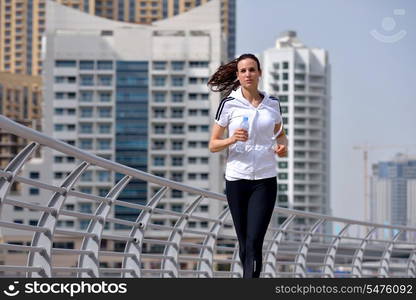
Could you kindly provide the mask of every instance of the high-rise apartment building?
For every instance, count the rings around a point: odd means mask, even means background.
[[[20,74],[13,74],[5,72],[0,72],[0,114],[1,114],[20,123],[38,130],[40,130],[41,120],[41,76],[32,76]],[[11,159],[26,145],[27,141],[9,133],[0,131],[0,167],[4,168]]]
[[[45,0],[2,0],[0,4],[0,71],[24,74],[40,75],[42,67],[41,53],[42,36],[45,30],[46,19]],[[110,19],[133,23],[149,24],[153,22],[181,14],[195,7],[206,4],[209,0],[83,0],[54,0],[59,3],[90,14]],[[228,40],[228,57],[233,59],[235,52],[236,26],[235,22],[236,6],[236,0],[222,0],[220,9],[221,13],[220,18],[222,25],[222,30]]]
[[[381,162],[373,165],[373,175],[371,179],[370,212],[370,221],[375,223],[416,226],[416,157],[410,157],[399,153],[393,160]]]
[[[296,32],[290,31],[283,33],[276,43],[276,47],[266,50],[260,54],[262,65],[262,89],[279,98],[284,125],[289,141],[289,152],[287,158],[277,158],[278,172],[278,197],[277,202],[279,206],[325,214],[330,214],[329,188],[330,168],[330,68],[328,52],[324,49],[310,48],[304,45],[296,36]],[[295,221],[300,225],[308,220],[299,219]]]
[[[48,21],[44,58],[44,105],[43,132],[53,137],[110,160],[190,185],[218,192],[223,192],[221,156],[208,151],[209,128],[220,99],[220,94],[209,93],[206,83],[209,76],[220,64],[226,56],[225,42],[221,39],[221,24],[219,20],[219,1],[212,1],[206,5],[171,19],[155,22],[152,26],[124,23],[89,15],[52,2],[48,2]],[[79,163],[72,157],[66,157],[58,152],[45,149],[42,158],[33,160],[25,166],[23,175],[58,185]],[[104,196],[117,181],[116,174],[91,166],[83,174],[76,187],[81,192]],[[157,190],[156,186],[139,181],[132,181],[118,199],[136,203],[145,203]],[[187,202],[196,196],[172,190],[160,204],[168,209],[183,211]],[[27,224],[34,223],[39,213],[23,210],[7,212],[6,207],[3,214],[20,223]],[[65,210],[75,210],[88,213],[95,210],[93,203],[80,200],[74,197],[68,197],[65,203]],[[47,191],[26,188],[21,193],[22,200],[42,204],[48,199]],[[225,204],[207,200],[202,201],[200,214],[208,216],[218,216]],[[64,217],[58,221],[58,226],[75,230],[86,230],[89,220],[76,220]],[[137,211],[116,206],[112,212],[116,217],[134,221],[138,215]],[[172,226],[174,219],[156,218],[156,224]],[[190,222],[190,228],[207,228],[207,222]],[[112,225],[105,230],[123,230],[122,226]]]
[[[0,71],[2,71],[20,74],[40,75],[41,63],[41,44],[42,34],[45,29],[45,0],[2,0],[0,3]]]

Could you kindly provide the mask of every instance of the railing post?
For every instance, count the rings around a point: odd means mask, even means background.
[[[165,246],[164,255],[161,265],[161,269],[171,271],[168,273],[163,273],[162,276],[164,278],[179,277],[179,265],[178,261],[180,248],[180,243],[182,239],[184,229],[188,222],[190,217],[193,213],[199,204],[203,200],[203,196],[198,196],[186,209],[183,215],[179,218],[175,224],[173,229],[168,239],[170,243]]]
[[[403,231],[399,230],[393,237],[393,238],[386,246],[382,256],[381,259],[380,263],[379,276],[384,278],[389,276],[388,275],[388,274],[390,266],[390,262],[391,254],[393,249],[394,243],[398,238]]]
[[[336,254],[338,247],[343,235],[346,233],[350,225],[348,222],[337,235],[333,240],[329,248],[325,257],[324,264],[324,274],[331,278],[334,278],[334,272],[335,266]]]
[[[211,227],[208,234],[205,239],[203,243],[204,246],[201,251],[199,256],[202,260],[198,262],[197,270],[200,271],[206,272],[206,274],[199,274],[198,277],[201,278],[213,278],[213,263],[214,249],[215,243],[217,239],[218,234],[222,227],[226,218],[229,214],[229,209],[228,207],[222,211],[218,218],[220,222],[218,223],[214,223]]]
[[[415,278],[416,276],[416,246],[411,252],[409,255],[407,266],[407,276],[411,278]]]
[[[28,161],[33,154],[39,147],[38,143],[33,142],[29,144],[21,151],[17,155],[7,166],[3,171],[9,173],[9,176],[5,178],[3,177],[0,178],[0,217],[2,212],[2,207],[4,200],[9,192],[11,187],[14,183],[15,177],[20,171],[24,165],[26,161]]]
[[[278,277],[277,272],[277,266],[276,266],[278,250],[281,242],[284,236],[284,232],[292,222],[296,216],[291,214],[282,224],[279,229],[274,235],[269,245],[268,250],[265,257],[263,269],[263,272],[271,274],[272,275],[268,276],[273,278]]]
[[[364,252],[369,240],[371,235],[376,229],[376,227],[373,227],[366,235],[362,241],[359,248],[356,251],[353,258],[352,263],[352,275],[356,276],[357,277],[362,277],[362,268],[363,258]]]
[[[127,242],[125,248],[124,254],[128,254],[123,259],[122,268],[126,268],[134,270],[132,272],[123,273],[122,277],[128,278],[133,277],[141,277],[141,260],[142,248],[145,231],[152,215],[154,210],[169,188],[163,186],[152,198],[147,205],[149,209],[141,211],[136,221],[136,225],[130,232],[129,236],[132,240]]]
[[[319,227],[325,220],[323,219],[318,219],[314,224],[306,235],[303,239],[301,243],[301,247],[299,248],[298,253],[295,260],[295,277],[306,277],[306,258],[312,238],[314,234]]]
[[[67,196],[67,193],[90,164],[83,162],[64,179],[64,180],[60,187],[64,189],[64,193],[55,192],[49,201],[47,206],[55,209],[53,213],[49,212],[43,212],[37,226],[49,229],[46,233],[42,232],[36,232],[33,237],[31,246],[36,247],[42,247],[46,249],[44,252],[30,252],[28,258],[27,266],[37,266],[42,268],[43,272],[36,272],[34,275],[31,271],[27,273],[27,277],[51,277],[52,273],[51,262],[51,252],[53,244],[53,238],[59,214]]]
[[[83,272],[78,273],[78,277],[99,277],[99,262],[98,253],[100,249],[101,239],[103,230],[105,225],[105,221],[109,213],[110,213],[112,204],[130,181],[132,177],[128,176],[125,176],[113,187],[105,197],[109,201],[103,201],[95,211],[94,216],[99,217],[98,220],[96,219],[91,220],[88,226],[87,231],[89,233],[94,233],[97,238],[89,236],[84,237],[81,246],[81,250],[87,250],[92,251],[95,255],[80,254],[78,261],[78,268],[88,268],[92,270],[91,272]]]

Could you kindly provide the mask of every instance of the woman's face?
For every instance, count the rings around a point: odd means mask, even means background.
[[[242,87],[250,89],[253,88],[257,89],[259,78],[261,76],[261,72],[258,68],[256,61],[250,58],[246,58],[238,62],[237,67],[237,77]]]

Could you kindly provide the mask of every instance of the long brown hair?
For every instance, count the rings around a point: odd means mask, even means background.
[[[236,74],[238,70],[237,65],[241,60],[249,58],[254,60],[257,64],[259,72],[261,70],[260,63],[258,59],[255,55],[251,54],[242,54],[242,55],[226,64],[220,66],[217,70],[210,78],[207,84],[211,91],[217,92],[221,92],[225,95],[230,94],[232,90],[234,90],[240,86],[240,83],[237,78]]]

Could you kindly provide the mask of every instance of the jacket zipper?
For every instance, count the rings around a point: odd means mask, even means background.
[[[255,178],[256,155],[255,151],[256,151],[255,147],[256,143],[255,138],[256,140],[256,134],[253,139],[253,143],[252,147],[253,151],[253,165],[252,180],[256,179]],[[257,117],[258,112],[256,108],[255,110],[255,114],[253,119],[252,132],[256,131],[255,130],[254,128],[256,123]]]

